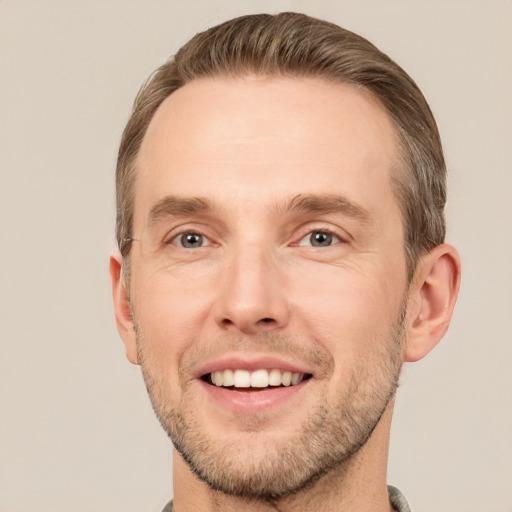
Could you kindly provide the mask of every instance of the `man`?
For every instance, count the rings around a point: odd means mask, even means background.
[[[408,505],[399,491],[386,485],[387,452],[393,404],[403,362],[421,359],[436,345],[448,328],[459,285],[460,265],[455,249],[444,243],[445,166],[436,124],[421,92],[404,71],[367,41],[330,23],[291,13],[241,17],[197,35],[151,77],[138,96],[121,142],[117,172],[117,236],[119,247],[110,262],[117,325],[131,363],[140,364],[155,412],[174,443],[174,506],[174,511],[408,511]]]

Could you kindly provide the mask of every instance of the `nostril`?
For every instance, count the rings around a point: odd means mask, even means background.
[[[242,317],[234,320],[227,317],[220,320],[219,325],[224,329],[237,329],[249,333],[255,333],[259,330],[267,331],[267,330],[276,328],[278,326],[278,322],[275,318],[267,317],[260,318],[259,320],[253,321],[249,318]]]

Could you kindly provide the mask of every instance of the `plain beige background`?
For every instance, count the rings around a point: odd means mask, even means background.
[[[113,174],[118,141],[134,97],[144,78],[196,32],[238,14],[295,10],[329,19],[369,38],[401,64],[419,82],[438,120],[449,168],[449,240],[459,248],[463,263],[463,284],[452,327],[441,345],[423,362],[406,367],[392,431],[389,481],[403,488],[416,512],[454,511],[473,512],[512,512],[512,126],[512,1],[315,0],[263,1],[0,0],[0,457],[0,511],[121,512],[159,511],[171,494],[171,446],[154,417],[139,372],[127,362],[113,320],[107,266],[109,252],[113,248],[114,200]]]

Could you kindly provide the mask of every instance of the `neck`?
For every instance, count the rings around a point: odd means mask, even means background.
[[[335,468],[311,485],[294,495],[273,502],[254,500],[232,496],[213,490],[195,476],[180,455],[174,449],[173,460],[174,512],[236,512],[242,510],[249,512],[304,512],[312,510],[321,510],[325,512],[392,512],[388,496],[386,478],[390,428],[393,405],[393,399],[389,404],[369,440],[350,460]]]

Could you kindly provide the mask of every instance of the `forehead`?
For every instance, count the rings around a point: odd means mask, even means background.
[[[391,193],[389,175],[396,158],[396,137],[393,125],[384,109],[368,94],[352,86],[311,78],[275,78],[249,76],[235,79],[221,78],[195,80],[175,92],[159,107],[146,132],[137,160],[135,220],[165,195],[181,195],[187,197],[217,197],[221,203],[228,195],[233,202],[238,197],[243,203],[249,195],[256,200],[305,193],[341,193],[350,195],[367,194],[362,199],[369,204],[380,195]]]

